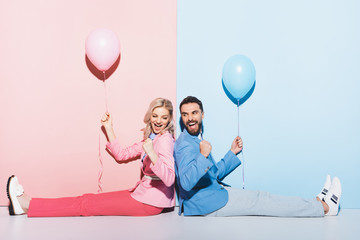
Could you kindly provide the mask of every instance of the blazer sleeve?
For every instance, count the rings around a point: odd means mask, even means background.
[[[119,145],[118,139],[115,139],[115,140],[106,144],[107,149],[108,149],[117,161],[123,161],[136,158],[141,156],[142,146],[142,141],[134,144],[131,146],[125,148],[121,148],[120,143]]]
[[[237,156],[232,152],[229,150],[225,156],[216,164],[218,169],[218,179],[222,181],[225,177],[238,167],[241,163],[241,162]]]
[[[175,156],[176,162],[176,166],[178,170],[179,178],[181,187],[186,191],[190,191],[208,171],[212,166],[214,166],[213,162],[203,156],[200,151],[195,149],[189,142],[184,141],[177,145],[176,144]]]
[[[159,177],[166,186],[169,187],[173,185],[175,181],[174,156],[173,158],[174,141],[171,135],[169,134],[164,134],[158,139],[156,148],[157,150],[158,159],[155,165],[151,164],[150,166],[151,170],[155,173],[155,175]]]

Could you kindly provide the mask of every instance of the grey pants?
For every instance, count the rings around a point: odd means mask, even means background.
[[[267,192],[246,190],[228,187],[225,189],[227,189],[229,196],[229,200],[225,206],[205,216],[215,217],[234,216],[266,216],[289,217],[324,217],[324,209],[321,203],[315,199],[304,199],[299,197],[281,196],[273,195]]]

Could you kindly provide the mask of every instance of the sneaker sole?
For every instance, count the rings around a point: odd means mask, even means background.
[[[13,175],[10,177],[9,178],[7,182],[7,195],[10,202],[10,204],[8,208],[9,210],[9,214],[12,215],[16,215],[14,211],[13,205],[10,195],[9,186],[10,188],[10,182],[12,179],[12,178],[16,177]]]

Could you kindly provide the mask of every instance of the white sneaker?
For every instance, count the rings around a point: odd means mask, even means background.
[[[330,187],[329,191],[324,200],[327,205],[329,206],[329,210],[327,214],[324,215],[331,216],[335,216],[338,214],[340,201],[342,190],[340,181],[338,177],[334,177],[332,181],[331,187]]]
[[[18,215],[23,214],[25,213],[20,204],[17,198],[17,197],[22,195],[24,193],[24,189],[23,188],[18,182],[18,180],[16,176],[12,175],[13,176],[9,177],[7,184],[7,194],[10,201],[9,210],[10,215]]]
[[[331,186],[331,180],[330,175],[328,175],[326,176],[326,180],[325,182],[322,190],[317,196],[320,200],[324,201],[325,198],[328,193],[329,190]]]

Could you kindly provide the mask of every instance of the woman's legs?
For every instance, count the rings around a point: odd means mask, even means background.
[[[30,217],[53,217],[76,216],[86,216],[109,215],[143,216],[147,216],[159,214],[163,209],[139,202],[132,198],[128,190],[98,194],[85,194],[81,196],[75,197],[58,198],[52,199],[32,198],[27,215]]]

